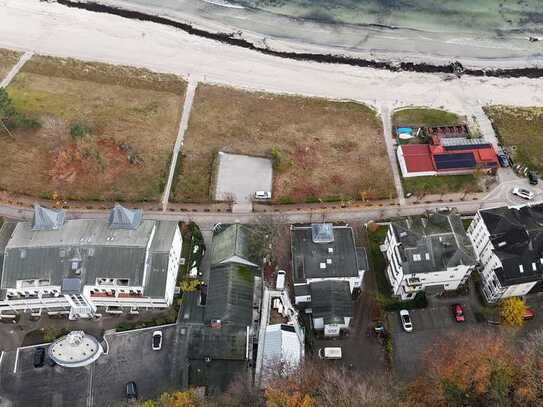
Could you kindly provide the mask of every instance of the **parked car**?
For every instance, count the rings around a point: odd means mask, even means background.
[[[519,197],[527,200],[531,200],[534,198],[535,194],[531,191],[524,188],[516,187],[515,187],[511,193]]]
[[[286,272],[283,270],[279,270],[277,274],[276,283],[276,289],[279,290],[284,290],[285,286],[285,284]]]
[[[528,174],[529,183],[532,185],[534,185],[538,184],[538,176],[536,172],[534,171],[529,171]]]
[[[51,367],[53,367],[57,365],[57,363],[50,357],[48,357],[47,360],[47,364]]]
[[[342,351],[341,347],[325,347],[319,349],[318,354],[321,359],[341,359],[342,357]]]
[[[254,198],[258,200],[266,200],[271,199],[271,192],[267,191],[256,191],[254,195]]]
[[[157,331],[154,331],[152,335],[152,349],[156,351],[157,351],[161,350],[162,346],[162,342],[163,336],[162,331]]]
[[[454,304],[452,307],[454,317],[455,317],[456,322],[464,322],[465,320],[464,312],[462,306],[459,304]]]
[[[408,310],[403,309],[401,310],[400,311],[400,317],[402,324],[403,329],[407,332],[411,332],[413,331],[413,327],[411,319]]]
[[[523,318],[525,320],[530,320],[536,317],[534,316],[536,315],[534,309],[531,308],[527,308],[524,313]]]
[[[137,400],[138,396],[137,386],[135,382],[131,381],[126,384],[126,396],[127,402],[133,402]]]
[[[33,365],[35,368],[39,368],[44,366],[45,354],[45,348],[41,347],[39,347],[35,349],[33,357]]]
[[[497,156],[499,160],[500,165],[503,167],[509,167],[509,159],[505,153],[499,153]]]

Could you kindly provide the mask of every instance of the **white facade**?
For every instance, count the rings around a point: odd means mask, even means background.
[[[347,277],[334,277],[334,276],[323,278],[307,278],[305,283],[295,283],[294,286],[300,286],[317,282],[322,281],[348,281],[351,295],[356,288],[361,288],[362,283],[364,274],[364,270],[358,270],[359,276]],[[296,299],[296,303],[303,302]],[[310,301],[311,296],[307,296],[309,299],[306,301]]]
[[[329,337],[336,337],[340,335],[341,330],[348,330],[350,325],[351,317],[344,317],[344,324],[324,324],[324,318],[313,318],[313,324],[315,330],[324,330],[324,336]]]
[[[537,281],[523,283],[506,286],[502,286],[496,274],[495,270],[501,268],[502,264],[499,258],[494,252],[495,248],[490,239],[491,237],[490,233],[486,226],[484,221],[479,212],[478,212],[474,218],[468,229],[468,235],[470,238],[480,266],[479,272],[481,279],[481,289],[485,298],[489,303],[493,303],[505,298],[509,297],[526,295],[537,283]],[[543,263],[543,260],[539,260]]]
[[[392,225],[390,225],[382,249],[388,264],[386,270],[387,275],[392,288],[392,294],[399,297],[403,300],[413,299],[417,293],[431,286],[443,286],[445,290],[456,290],[466,282],[475,265],[459,265],[455,267],[451,267],[441,270],[433,270],[428,272],[404,274],[403,263],[399,249],[401,244],[396,238]]]
[[[10,315],[14,312],[27,311],[37,314],[45,312],[51,315],[60,314],[69,314],[71,319],[92,317],[98,307],[103,307],[106,312],[119,313],[121,307],[135,312],[137,308],[166,308],[172,305],[173,301],[182,246],[182,234],[177,226],[170,246],[166,283],[164,294],[161,298],[146,296],[144,285],[134,286],[130,284],[130,280],[123,278],[97,278],[95,284],[87,284],[81,288],[81,294],[71,295],[61,295],[61,286],[52,286],[47,279],[33,280],[18,280],[15,288],[7,288],[5,299],[0,301],[0,319],[4,315]],[[145,262],[146,269],[149,265],[150,242],[146,249]],[[151,236],[150,243],[154,234],[154,228]],[[147,270],[144,270],[144,282]]]

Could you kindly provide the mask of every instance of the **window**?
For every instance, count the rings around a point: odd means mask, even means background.
[[[129,284],[129,279],[118,279],[117,281],[118,285],[124,286],[128,286]]]

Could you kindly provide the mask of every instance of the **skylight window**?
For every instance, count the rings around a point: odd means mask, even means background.
[[[536,271],[537,270],[537,266],[535,262],[534,263],[533,261],[532,266],[533,271]]]
[[[519,265],[519,269],[520,273],[523,273],[524,271],[523,265],[521,265],[523,264]]]

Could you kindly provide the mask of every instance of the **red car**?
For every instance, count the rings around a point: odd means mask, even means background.
[[[529,320],[535,318],[535,311],[531,308],[527,308],[523,316],[524,321],[525,320]]]
[[[465,320],[464,312],[462,306],[459,304],[454,304],[452,307],[454,317],[455,317],[456,322],[464,322]]]

